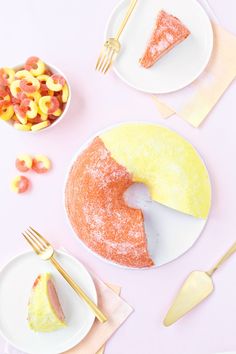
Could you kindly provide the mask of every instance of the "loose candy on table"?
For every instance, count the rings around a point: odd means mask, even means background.
[[[49,171],[51,167],[51,162],[47,156],[43,155],[36,155],[33,159],[32,169],[36,172],[40,174],[45,173]]]
[[[16,193],[22,193],[26,192],[29,187],[30,183],[28,178],[24,176],[16,176],[11,182],[11,190]]]
[[[17,169],[21,172],[25,172],[29,171],[32,167],[33,160],[31,156],[27,154],[22,154],[18,156],[15,162],[15,165]]]

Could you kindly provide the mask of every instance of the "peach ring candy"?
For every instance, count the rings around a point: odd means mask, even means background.
[[[36,78],[39,80],[40,84],[40,88],[43,92],[44,91],[48,90],[48,88],[46,84],[46,82],[49,77],[49,75],[43,74],[44,75],[40,75]]]
[[[12,107],[14,107],[14,111],[16,116],[18,120],[21,124],[26,124],[27,122],[27,118],[26,113],[27,107],[22,107],[21,104],[16,104]]]
[[[26,62],[24,67],[25,67],[26,71],[27,70],[34,76],[42,75],[43,74],[45,70],[45,66],[44,62],[37,57],[33,56],[29,58],[28,58]]]
[[[10,86],[10,91],[12,95],[14,98],[18,98],[18,94],[22,92],[22,89],[20,87],[20,80],[16,80],[12,82]]]
[[[33,159],[32,169],[36,172],[40,174],[48,172],[51,167],[51,163],[47,156],[43,155],[36,155]]]
[[[3,120],[7,121],[11,119],[14,114],[14,110],[12,104],[10,104],[10,106],[8,101],[4,101],[2,107],[0,107],[0,118]]]
[[[52,76],[48,78],[46,84],[49,89],[56,92],[61,91],[63,87],[65,84],[65,80],[62,76],[57,74],[53,74]]]
[[[65,82],[65,84],[62,89],[62,102],[65,103],[68,101],[69,93],[69,89],[67,84]]]
[[[15,71],[13,69],[6,67],[0,69],[0,83],[1,85],[5,85],[5,86],[11,83],[14,79],[15,75]]]
[[[29,119],[29,122],[33,124],[37,124],[43,122],[43,120],[41,116],[39,115],[41,114],[37,114],[37,116],[35,118]]]
[[[41,98],[41,94],[37,91],[36,92],[30,93],[29,93],[26,95],[25,96],[26,99],[27,97],[34,101],[34,102],[38,103],[39,99]]]
[[[19,106],[23,108],[23,110],[26,109],[26,116],[29,118],[35,118],[37,116],[38,112],[38,108],[36,102],[28,98],[24,98]]]
[[[32,74],[27,70],[22,69],[24,70],[20,70],[15,73],[15,78],[18,79],[24,79],[22,78],[32,77]]]
[[[30,131],[32,126],[32,123],[22,124],[21,124],[17,122],[14,123],[14,128],[18,129],[16,130],[25,131]]]
[[[18,156],[15,163],[16,168],[21,172],[26,172],[30,170],[32,166],[32,157],[30,155],[24,154],[22,154]]]
[[[16,176],[11,182],[11,190],[16,193],[22,193],[26,192],[28,188],[30,183],[28,178],[24,176]]]
[[[0,87],[0,101],[10,101],[10,96],[8,92],[4,89]]]
[[[46,121],[48,119],[48,115],[42,112],[39,106],[38,107],[38,113],[40,116],[42,121]]]
[[[31,128],[32,131],[38,131],[43,129],[49,126],[51,125],[49,124],[51,124],[49,120],[45,120],[47,121],[44,121],[40,123],[32,125]]]
[[[44,96],[40,98],[39,103],[39,107],[42,112],[46,114],[52,114],[55,112],[56,112],[59,107],[59,102],[57,98],[53,96]]]
[[[26,93],[32,93],[38,91],[40,87],[40,82],[35,78],[30,76],[20,80],[20,84],[19,85],[22,91]]]

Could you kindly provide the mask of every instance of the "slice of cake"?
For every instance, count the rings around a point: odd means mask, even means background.
[[[58,298],[58,296],[51,277],[50,273],[44,273],[46,274],[39,275],[35,281],[33,286],[28,305],[28,322],[30,329],[31,329],[37,332],[49,332],[65,327],[64,314]]]
[[[188,29],[178,18],[171,15],[162,10],[158,15],[153,33],[148,43],[146,50],[144,54],[140,60],[140,64],[145,68],[149,68],[164,55],[169,51],[175,46],[183,41],[190,35],[190,31]]]

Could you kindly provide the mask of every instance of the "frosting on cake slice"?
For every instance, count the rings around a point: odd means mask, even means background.
[[[169,51],[175,46],[184,40],[190,35],[190,31],[188,29],[178,18],[171,15],[162,10],[158,15],[154,29],[151,37],[148,43],[146,50],[144,54],[140,60],[140,64],[145,68],[149,68],[164,55]]]
[[[50,273],[44,273],[46,274],[39,275],[35,281],[33,286],[28,305],[28,322],[30,329],[31,329],[37,332],[49,332],[65,327],[64,315],[59,301],[58,296],[51,277]]]

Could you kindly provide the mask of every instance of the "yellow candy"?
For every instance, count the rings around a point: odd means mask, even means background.
[[[37,91],[33,93],[28,93],[27,96],[29,98],[37,103],[38,103],[40,98],[41,98],[41,94]]]
[[[51,124],[49,120],[46,120],[46,121],[33,125],[31,128],[32,131],[37,131],[43,129],[47,127]]]
[[[26,131],[30,131],[32,126],[32,124],[30,123],[25,124],[25,125],[15,122],[14,125],[14,126],[17,130]]]
[[[29,91],[29,87],[28,84],[31,84],[35,89],[34,93],[35,92],[40,89],[40,82],[37,80],[38,79],[32,76],[29,76],[25,78],[20,81],[20,88],[21,88],[23,92],[28,93],[32,93]]]
[[[3,75],[6,76],[6,80],[9,85],[14,79],[15,75],[15,71],[13,69],[6,67],[5,67],[1,69],[3,71]]]
[[[59,107],[53,114],[53,116],[58,117],[61,115],[62,111]]]
[[[19,113],[15,113],[15,117],[16,116],[18,121],[22,124],[24,125],[27,124],[27,117],[23,117],[18,114]]]
[[[27,110],[26,115],[27,117],[31,119],[36,117],[38,113],[38,107],[36,103],[32,100],[30,100],[29,107],[30,109]]]
[[[62,92],[62,102],[65,103],[68,101],[69,93],[69,89],[67,84],[66,83],[63,87]]]
[[[17,98],[17,94],[23,91],[21,90],[20,85],[20,80],[16,80],[12,82],[10,86],[10,90],[13,97]]]
[[[27,70],[20,70],[15,73],[15,78],[20,79],[26,78],[28,77],[32,77],[31,73]]]
[[[63,87],[61,84],[62,83],[55,83],[53,77],[49,77],[46,82],[47,87],[51,90],[55,92],[61,91]]]
[[[42,120],[45,121],[47,120],[48,116],[48,115],[42,112],[39,106],[38,107],[38,112],[41,117]]]
[[[39,107],[41,111],[45,114],[48,114],[48,104],[50,104],[51,98],[51,96],[44,96],[40,98],[39,103]]]
[[[41,82],[45,82],[46,84],[46,82],[49,77],[49,75],[44,74],[42,75],[37,76],[37,79]]]
[[[45,70],[45,65],[43,61],[39,59],[38,58],[37,64],[37,68],[35,69],[31,68],[30,71],[30,72],[32,75],[37,77],[38,76],[43,74]]]
[[[2,107],[0,111],[0,118],[5,121],[7,121],[11,119],[14,114],[14,110],[12,105],[11,105],[7,107]]]

